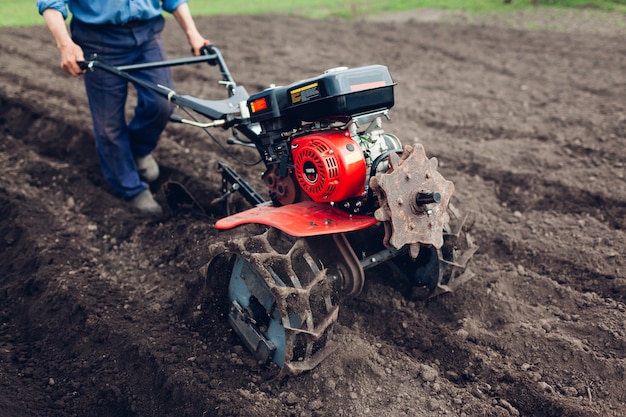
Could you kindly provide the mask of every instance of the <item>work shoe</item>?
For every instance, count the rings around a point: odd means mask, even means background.
[[[138,210],[143,214],[150,215],[160,215],[163,211],[160,205],[157,203],[149,189],[146,189],[128,201],[130,205]]]
[[[159,167],[156,161],[152,155],[148,153],[148,155],[141,157],[135,159],[137,170],[140,177],[143,181],[150,183],[158,179],[159,175]]]

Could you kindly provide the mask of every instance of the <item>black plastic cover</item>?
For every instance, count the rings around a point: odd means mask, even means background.
[[[380,109],[389,109],[394,105],[393,82],[386,66],[379,65],[372,65],[349,69],[345,68],[330,70],[319,76],[310,79],[299,81],[290,85],[270,88],[251,96],[248,100],[248,104],[252,122],[261,122],[278,118],[288,118],[295,121],[311,121],[356,115]]]

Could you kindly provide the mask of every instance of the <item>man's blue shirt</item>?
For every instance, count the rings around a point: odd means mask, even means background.
[[[62,13],[64,18],[68,18],[68,7],[74,17],[83,22],[93,24],[121,24],[137,20],[147,20],[155,17],[159,15],[164,11],[171,13],[188,0],[116,0],[100,1],[94,0],[90,1],[84,0],[37,0],[37,6],[41,15],[45,10],[50,8],[55,9]]]

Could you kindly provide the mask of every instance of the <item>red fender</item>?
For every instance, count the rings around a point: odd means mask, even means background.
[[[328,234],[341,233],[364,229],[379,222],[372,216],[353,215],[327,204],[305,201],[278,207],[270,206],[259,206],[221,219],[216,222],[215,227],[221,230],[230,229],[245,224],[256,223],[274,227],[290,235],[298,237],[304,237]]]

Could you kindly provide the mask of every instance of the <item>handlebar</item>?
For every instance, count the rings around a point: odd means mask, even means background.
[[[236,85],[218,48],[208,44],[202,51],[205,55],[169,60],[121,66],[114,66],[99,60],[96,53],[87,61],[78,63],[81,69],[92,71],[99,69],[111,73],[150,90],[165,98],[171,102],[190,109],[213,120],[224,120],[224,123],[217,123],[213,126],[221,125],[226,128],[232,126],[234,119],[240,116],[239,103],[246,101],[249,96],[244,87]],[[207,62],[211,65],[217,65],[221,72],[222,78],[221,83],[226,85],[228,89],[228,98],[223,100],[206,100],[187,95],[179,95],[173,90],[165,86],[147,82],[129,73],[138,70],[193,64]]]

